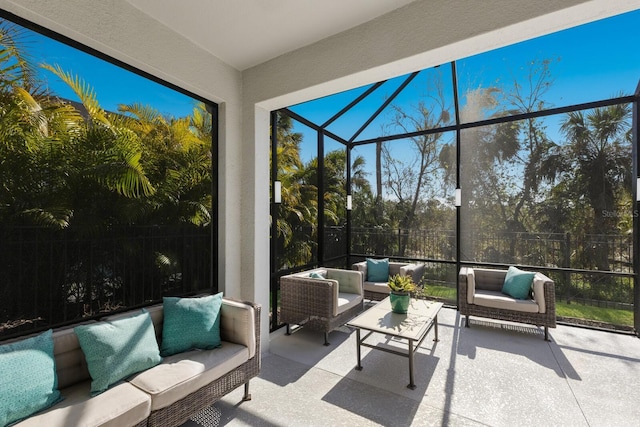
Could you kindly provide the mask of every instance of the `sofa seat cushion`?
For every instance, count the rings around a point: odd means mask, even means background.
[[[92,426],[117,427],[137,424],[149,417],[151,405],[151,398],[144,392],[126,382],[121,383],[94,397],[90,397],[90,381],[88,380],[61,390],[64,400],[45,411],[34,415],[15,425],[21,427],[62,426]]]
[[[474,297],[474,304],[482,306],[500,309],[511,310],[531,313],[535,313],[539,312],[539,308],[536,302],[531,299],[524,300],[516,299],[496,291],[478,290],[477,288]]]
[[[338,295],[338,304],[337,313],[340,314],[344,312],[361,303],[363,299],[362,295],[357,294],[340,292]]]
[[[388,286],[388,282],[373,282],[365,281],[363,286],[365,291],[381,293],[388,294],[390,293],[390,290]]]
[[[161,364],[132,377],[129,382],[151,396],[151,410],[154,411],[168,406],[217,379],[236,368],[249,359],[249,349],[245,346],[223,341],[221,347],[211,350],[194,350],[166,357]]]

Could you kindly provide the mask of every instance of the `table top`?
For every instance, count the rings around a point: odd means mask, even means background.
[[[387,297],[362,313],[347,323],[348,327],[349,326],[407,339],[419,340],[427,333],[443,304],[438,302],[421,299],[411,299],[407,315],[391,312],[390,297]]]

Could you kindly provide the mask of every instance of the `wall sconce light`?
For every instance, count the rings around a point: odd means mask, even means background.
[[[456,207],[460,207],[461,205],[461,190],[460,188],[456,188],[455,191],[455,199],[454,203]]]
[[[637,178],[636,189],[636,201],[640,201],[640,177]]]
[[[347,195],[346,198],[346,209],[350,211],[351,209],[352,211],[352,195]]]
[[[274,181],[273,184],[273,198],[275,203],[280,204],[282,199],[281,196],[281,182],[279,181]]]

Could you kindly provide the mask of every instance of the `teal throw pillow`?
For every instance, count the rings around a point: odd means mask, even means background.
[[[367,267],[367,281],[372,282],[388,282],[389,276],[389,258],[383,259],[366,259]]]
[[[162,361],[155,335],[154,327],[149,313],[143,310],[140,314],[120,319],[75,327],[74,329],[85,357],[92,380],[91,385],[91,395],[94,396],[105,391],[112,385],[133,374],[150,368],[158,364]]]
[[[213,349],[221,345],[220,326],[220,312],[222,304],[222,293],[210,296],[190,298],[168,297],[163,298],[163,307],[164,313],[161,354],[167,356],[193,349]]]
[[[309,274],[309,278],[320,279],[324,279],[326,278],[319,273],[317,272],[312,272]]]
[[[57,377],[53,352],[54,347],[51,329],[42,334],[16,342],[0,346],[0,425],[4,426],[27,417],[53,405],[62,399],[58,386]]]
[[[508,270],[503,284],[502,293],[503,293],[517,299],[528,299],[531,291],[533,279],[536,273],[523,271],[515,267],[511,266]]]

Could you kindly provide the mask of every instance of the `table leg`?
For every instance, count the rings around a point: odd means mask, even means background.
[[[409,368],[409,372],[410,382],[407,387],[412,390],[416,388],[416,386],[414,380],[414,344],[413,340],[409,339],[408,342],[408,346]]]
[[[434,341],[437,342],[439,341],[438,334],[438,321],[437,314],[434,319],[435,325],[434,323],[435,332],[435,336]]]
[[[357,343],[356,341],[357,351],[357,365],[355,369],[359,371],[362,370],[361,359],[361,350],[360,329],[356,327],[356,335]]]

